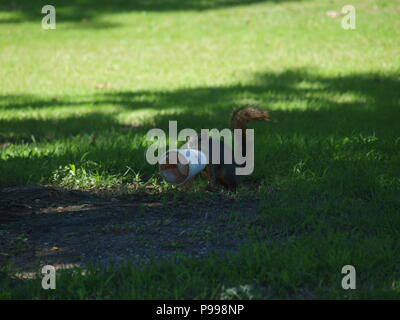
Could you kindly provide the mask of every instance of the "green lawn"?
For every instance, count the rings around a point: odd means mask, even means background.
[[[176,192],[158,180],[157,167],[146,163],[144,156],[148,143],[145,138],[148,130],[155,127],[167,130],[169,120],[178,120],[178,129],[225,128],[232,108],[249,100],[270,111],[272,123],[252,123],[255,133],[255,170],[249,186],[242,186],[238,195],[256,191],[260,198],[258,215],[249,222],[245,212],[236,212],[233,220],[239,227],[248,228],[248,240],[241,250],[224,257],[212,256],[202,259],[181,258],[177,261],[156,261],[143,268],[127,265],[115,271],[91,270],[85,274],[62,272],[55,292],[43,291],[35,280],[16,282],[6,275],[0,276],[1,298],[221,298],[231,287],[252,286],[256,298],[400,298],[400,9],[397,0],[352,0],[357,12],[357,30],[342,30],[340,20],[326,16],[329,10],[339,11],[349,1],[283,1],[219,0],[189,1],[167,0],[128,1],[56,0],[51,3],[57,8],[57,30],[42,30],[40,8],[48,2],[40,0],[0,2],[0,187],[29,184],[43,184],[96,191],[106,189],[140,192],[150,183],[161,186],[159,192]],[[341,268],[349,263],[357,269],[357,290],[346,291],[341,288]],[[195,192],[204,193],[204,182],[195,184]]]

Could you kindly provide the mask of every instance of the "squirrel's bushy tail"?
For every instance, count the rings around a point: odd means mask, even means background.
[[[231,130],[238,129],[242,129],[241,136],[241,140],[242,154],[244,157],[246,150],[246,136],[245,131],[247,123],[252,120],[256,120],[269,121],[269,113],[265,110],[257,106],[253,105],[245,105],[234,110],[231,116]]]
[[[231,129],[245,129],[246,127],[247,122],[251,121],[252,120],[261,120],[268,121],[269,119],[269,113],[265,110],[257,106],[253,105],[245,105],[234,110],[232,113],[230,121],[231,121]]]

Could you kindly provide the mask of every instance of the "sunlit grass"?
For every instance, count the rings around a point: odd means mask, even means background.
[[[158,193],[179,192],[158,179],[157,167],[145,162],[146,132],[155,126],[167,130],[169,120],[177,120],[179,129],[226,128],[232,108],[245,101],[254,101],[271,112],[272,123],[253,123],[249,126],[255,129],[255,171],[249,180],[252,184],[243,186],[238,196],[257,193],[261,197],[259,216],[250,222],[245,212],[232,213],[231,225],[248,230],[248,242],[238,254],[227,258],[211,257],[204,260],[184,259],[179,265],[174,261],[156,263],[141,271],[130,265],[119,270],[91,272],[86,276],[62,274],[59,287],[69,284],[68,290],[53,293],[58,298],[221,298],[227,288],[249,285],[254,286],[259,298],[366,298],[399,297],[392,284],[399,281],[399,238],[400,144],[399,118],[400,60],[400,9],[397,1],[352,1],[357,10],[357,30],[345,31],[340,26],[340,18],[332,19],[325,14],[330,10],[339,11],[346,1],[248,1],[239,6],[222,5],[223,1],[184,2],[172,1],[173,7],[160,9],[158,1],[136,2],[122,5],[99,1],[97,9],[87,5],[76,11],[70,2],[59,0],[57,30],[45,31],[41,29],[40,1],[21,1],[21,10],[0,11],[0,187],[37,183],[92,190],[114,189],[129,192],[144,192],[148,184],[158,185]],[[9,283],[1,298],[52,297],[52,293],[41,292],[35,283],[29,282],[14,290]],[[341,266],[353,263],[359,271],[359,290],[347,293],[340,288]],[[195,184],[195,192],[203,193],[204,183]],[[177,287],[174,281],[178,275],[187,275]],[[134,280],[121,284],[120,277]],[[102,279],[115,279],[102,286]]]

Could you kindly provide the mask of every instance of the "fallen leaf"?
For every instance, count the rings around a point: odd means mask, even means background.
[[[338,11],[330,10],[331,11],[327,11],[326,15],[329,17],[334,18],[334,19],[340,16],[340,13]]]
[[[95,88],[98,89],[103,89],[107,88],[107,84],[105,83],[100,83],[96,84]]]

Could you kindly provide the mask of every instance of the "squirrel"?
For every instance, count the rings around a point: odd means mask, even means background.
[[[212,155],[212,149],[213,139],[208,137],[209,143],[209,162],[203,170],[201,174],[208,179],[208,185],[207,189],[210,191],[214,191],[217,184],[232,190],[236,190],[241,177],[236,174],[236,168],[243,166],[235,163],[232,150],[222,141],[218,141],[220,148],[220,164],[215,164],[211,163]],[[252,120],[256,120],[269,121],[269,113],[266,111],[256,106],[246,105],[234,110],[231,116],[231,126],[232,134],[234,129],[242,129],[241,136],[242,155],[245,156],[246,146],[246,137],[245,132],[247,123]],[[188,138],[187,145],[189,149],[195,147],[201,150],[201,144],[202,136],[196,136]],[[232,163],[226,164],[224,162],[224,151],[227,147],[232,153]],[[193,180],[191,180],[184,184],[184,189],[190,189]]]

